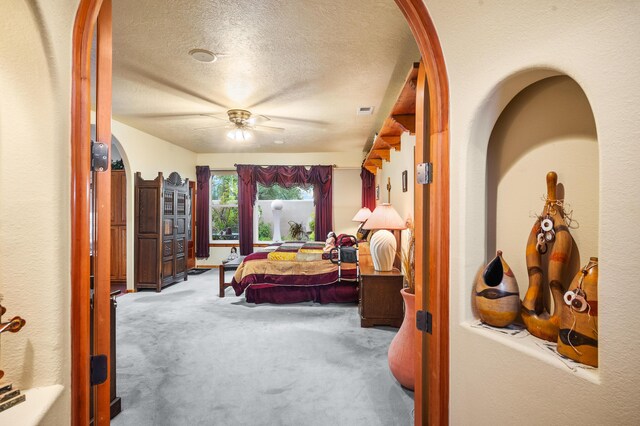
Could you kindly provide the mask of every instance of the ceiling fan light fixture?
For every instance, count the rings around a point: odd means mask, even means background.
[[[227,135],[228,138],[234,141],[241,142],[248,141],[252,138],[252,134],[249,130],[237,127],[228,132]]]

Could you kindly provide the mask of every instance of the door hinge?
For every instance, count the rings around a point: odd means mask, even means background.
[[[101,172],[107,171],[109,166],[109,149],[107,144],[101,142],[91,141],[91,170]]]
[[[418,310],[416,313],[416,326],[418,330],[431,334],[432,334],[432,314],[427,311]]]
[[[107,378],[108,367],[107,362],[107,355],[96,355],[90,357],[90,382],[91,386],[101,384],[105,382]]]
[[[433,180],[433,164],[430,162],[426,163],[420,163],[417,165],[416,176],[418,184],[431,184]]]

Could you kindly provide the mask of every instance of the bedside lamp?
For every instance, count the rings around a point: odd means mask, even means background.
[[[371,214],[370,209],[366,207],[362,207],[356,214],[352,219],[352,221],[361,223],[356,233],[358,238],[365,239],[369,231],[364,231],[363,228],[364,223],[367,221]]]
[[[370,249],[375,271],[392,271],[397,248],[396,238],[390,230],[401,230],[406,229],[405,221],[400,216],[390,203],[383,203],[374,210],[362,228],[366,230],[376,230],[370,240]]]

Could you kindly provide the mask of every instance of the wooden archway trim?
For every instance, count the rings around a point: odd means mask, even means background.
[[[419,156],[416,148],[416,162],[431,161],[434,166],[434,183],[429,186],[426,197],[416,196],[415,205],[421,207],[428,199],[429,219],[423,222],[416,215],[416,236],[418,240],[428,235],[428,246],[416,245],[416,309],[429,309],[433,315],[433,333],[431,337],[418,333],[418,346],[429,349],[429,359],[417,361],[417,375],[426,376],[423,366],[427,363],[429,370],[425,389],[418,385],[415,396],[416,403],[415,424],[447,424],[449,396],[449,330],[448,326],[449,304],[449,92],[445,63],[436,30],[422,0],[395,0],[407,20],[421,53],[427,81],[429,103],[428,134],[423,139],[423,149]],[[89,139],[90,135],[90,55],[93,30],[103,0],[80,0],[73,31],[72,64],[71,157],[71,272],[72,420],[73,425],[86,425],[89,421],[89,292],[89,174],[86,165],[90,157]],[[424,292],[425,286],[428,278],[429,292]],[[421,124],[424,129],[424,122],[418,122],[416,132]]]
[[[416,331],[416,363],[415,424],[446,425],[449,421],[449,209],[449,92],[447,72],[441,47],[435,27],[422,0],[395,0],[407,20],[421,53],[424,70],[418,81],[416,109],[422,109],[422,114],[416,113],[416,146],[415,163],[433,162],[433,183],[426,188],[416,184],[414,203],[415,207],[416,263],[415,269],[416,291],[416,310],[429,310],[433,316],[432,335]],[[426,107],[423,96],[428,96],[428,111],[424,111]]]
[[[89,222],[90,218],[89,201],[90,177],[88,166],[90,159],[90,109],[91,105],[90,76],[90,60],[92,37],[95,25],[103,0],[81,0],[74,24],[72,52],[71,145],[71,362],[71,407],[72,425],[89,425],[90,341],[90,271]]]

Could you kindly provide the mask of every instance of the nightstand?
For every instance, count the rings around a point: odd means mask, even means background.
[[[371,265],[363,265],[361,269],[359,296],[359,311],[361,319],[361,327],[370,327],[376,325],[387,325],[399,328],[403,321],[404,309],[402,297],[400,292],[403,287],[403,274],[396,268],[388,272],[375,271]]]

